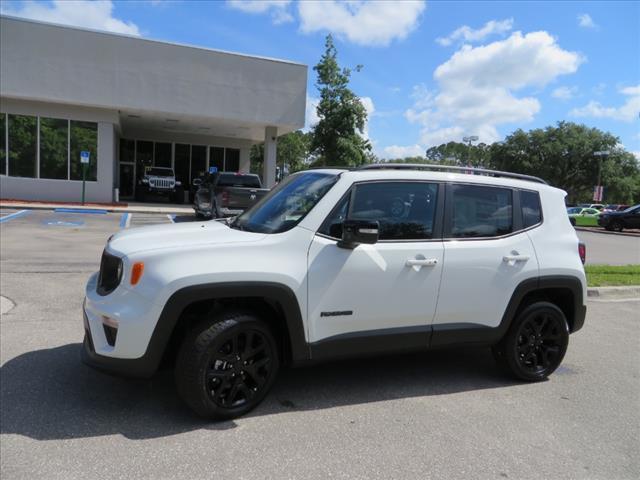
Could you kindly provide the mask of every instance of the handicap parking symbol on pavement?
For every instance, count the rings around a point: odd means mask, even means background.
[[[83,225],[85,221],[72,221],[52,220],[48,220],[43,222],[45,225],[50,226],[74,227],[78,227]]]

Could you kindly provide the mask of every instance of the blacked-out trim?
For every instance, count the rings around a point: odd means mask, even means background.
[[[99,355],[85,342],[83,360],[92,366],[127,376],[142,377],[150,377],[157,370],[175,326],[186,307],[198,301],[228,298],[260,298],[276,302],[282,308],[289,335],[292,359],[292,363],[299,363],[309,358],[309,349],[304,332],[302,318],[297,298],[291,289],[281,284],[266,282],[232,282],[228,283],[217,283],[189,286],[175,292],[166,303],[154,330],[144,355],[137,359],[118,359]]]
[[[310,344],[311,356],[311,361],[318,362],[344,358],[372,355],[377,355],[424,350],[428,349],[431,332],[431,325],[394,328],[355,332],[333,336]]]

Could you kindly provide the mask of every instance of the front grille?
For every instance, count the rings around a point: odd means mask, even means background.
[[[122,260],[119,258],[104,251],[102,256],[100,269],[97,288],[97,293],[103,296],[108,294],[114,290],[119,285],[122,275]]]
[[[175,183],[173,180],[163,179],[153,179],[149,182],[151,186],[157,188],[164,188],[166,189],[173,188]]]

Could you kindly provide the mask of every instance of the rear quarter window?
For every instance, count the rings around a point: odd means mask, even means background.
[[[523,228],[529,228],[542,222],[542,214],[539,193],[531,191],[520,191],[520,201],[522,213]]]

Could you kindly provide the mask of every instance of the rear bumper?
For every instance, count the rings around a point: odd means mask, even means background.
[[[577,305],[575,308],[573,323],[571,330],[571,333],[574,333],[582,328],[584,325],[586,314],[587,309],[585,305]]]

